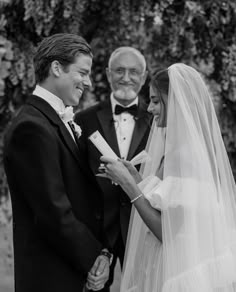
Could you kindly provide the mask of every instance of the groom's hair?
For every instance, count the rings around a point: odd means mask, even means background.
[[[63,66],[65,71],[69,65],[74,63],[76,57],[80,54],[88,55],[93,57],[91,49],[85,39],[80,36],[73,34],[62,33],[58,33],[53,35],[46,38],[40,43],[34,56],[34,65],[36,81],[38,83],[42,82],[49,76],[49,72],[50,68],[52,62],[56,60]]]

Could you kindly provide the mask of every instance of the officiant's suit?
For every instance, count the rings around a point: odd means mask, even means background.
[[[103,246],[102,227],[103,213],[102,196],[84,155],[77,145],[79,140],[74,140],[57,113],[46,101],[36,96],[31,96],[15,118],[6,134],[4,157],[5,168],[10,188],[13,208],[13,224],[15,271],[15,292],[77,292],[82,291],[88,272],[93,265]]]
[[[103,192],[104,200],[104,226],[107,238],[115,256],[118,256],[122,262],[124,254],[125,245],[127,237],[129,222],[131,208],[131,204],[129,198],[121,188],[105,178],[99,178],[98,176],[97,180]],[[116,127],[112,112],[111,100],[109,98],[108,100],[95,105],[83,111],[76,113],[75,117],[75,121],[81,126],[83,134],[80,141],[86,153],[89,165],[94,175],[98,173],[98,168],[100,164],[100,160],[101,154],[88,138],[94,131],[99,131],[116,154],[121,157],[119,149],[115,127]],[[134,128],[127,157],[127,160],[130,160],[136,155],[145,149],[150,129],[151,117],[147,110],[147,104],[139,98],[137,114],[133,118],[135,122]],[[110,272],[112,274],[112,266]]]

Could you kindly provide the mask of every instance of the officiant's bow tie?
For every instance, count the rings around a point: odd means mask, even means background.
[[[123,107],[119,105],[116,105],[115,108],[115,114],[118,115],[124,112],[127,112],[134,116],[138,115],[137,114],[137,112],[138,108],[137,105],[133,105],[129,107]]]

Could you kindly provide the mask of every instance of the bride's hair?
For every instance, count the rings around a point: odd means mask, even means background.
[[[159,120],[159,125],[161,128],[164,124],[165,125],[167,117],[167,98],[169,90],[169,85],[170,81],[169,80],[168,69],[163,69],[165,70],[155,70],[151,75],[150,85],[154,91],[156,95],[160,100],[161,106],[162,116]]]
[[[156,70],[152,72],[151,77],[150,85],[152,86],[154,90],[156,90],[159,95],[161,96],[161,93],[164,93],[168,95],[169,87],[169,82],[168,69],[163,69],[165,70]]]

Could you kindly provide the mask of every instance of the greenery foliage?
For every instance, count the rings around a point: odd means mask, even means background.
[[[26,0],[0,1],[0,122],[1,132],[2,132],[15,110],[21,105],[32,90],[35,82],[33,71],[32,57],[37,44],[44,37],[59,32],[69,32],[83,35],[93,48],[94,56],[93,74],[92,75],[94,86],[92,91],[86,94],[81,106],[87,106],[98,100],[103,100],[108,97],[109,87],[106,80],[105,69],[110,54],[117,46],[128,45],[133,46],[141,50],[147,59],[149,71],[156,67],[162,68],[176,62],[184,62],[193,66],[201,72],[208,84],[214,99],[225,143],[235,175],[236,175],[236,37],[236,0],[197,0],[193,1],[183,0],[135,0]],[[7,191],[3,181],[0,181],[2,192]],[[1,167],[0,178],[3,172]]]

